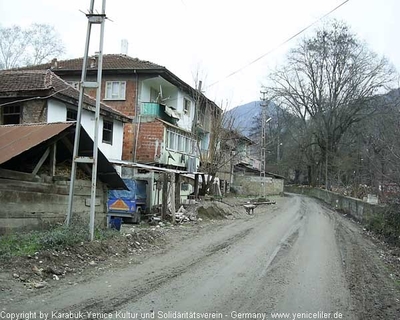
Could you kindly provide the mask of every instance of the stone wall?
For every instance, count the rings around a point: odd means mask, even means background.
[[[232,187],[240,194],[251,196],[259,196],[264,194],[262,182],[262,178],[258,176],[252,176],[236,174],[235,173]],[[265,181],[264,183],[265,187],[265,195],[278,195],[284,192],[284,179],[277,179],[268,177],[264,177]]]
[[[51,183],[33,182],[4,179],[0,179],[0,234],[4,234],[19,231],[45,228],[50,225],[56,223],[64,223],[66,216],[69,191],[69,182],[62,181]],[[90,210],[90,197],[91,185],[90,181],[77,180],[74,195],[74,216],[78,216],[82,217],[84,221],[88,221]],[[96,193],[96,224],[105,226],[106,220],[106,199],[107,195],[106,190],[99,181],[99,186]]]
[[[347,197],[342,195],[321,189],[306,187],[289,186],[285,186],[285,192],[288,192],[300,194],[304,194],[321,200],[328,204],[334,208],[342,211],[352,216],[364,224],[369,222],[373,218],[378,215],[383,214],[384,210],[384,206],[379,205],[375,204],[371,204],[356,198]]]
[[[28,101],[23,104],[22,113],[22,123],[35,123],[46,122],[47,118],[47,102],[44,100],[32,100]]]

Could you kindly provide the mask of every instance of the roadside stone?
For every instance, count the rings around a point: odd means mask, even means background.
[[[42,269],[39,269],[35,264],[32,268],[33,273],[34,273],[39,276],[42,276]]]
[[[94,266],[98,264],[96,262],[92,260],[92,261],[89,262],[89,265]]]
[[[54,267],[48,266],[47,266],[45,270],[46,273],[57,275],[62,275],[63,272],[60,270],[55,269]]]
[[[13,276],[13,278],[17,279],[21,277],[16,273],[15,273],[11,276]]]
[[[40,282],[36,283],[33,285],[35,289],[40,289],[46,287],[47,283],[43,281],[44,282]]]

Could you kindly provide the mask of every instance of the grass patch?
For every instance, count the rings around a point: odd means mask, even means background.
[[[23,233],[0,236],[0,257],[5,258],[15,256],[19,256],[32,255],[36,252],[48,249],[61,249],[67,247],[71,247],[82,242],[88,241],[89,231],[86,224],[75,224],[68,227],[64,225],[54,227],[48,230],[38,231],[32,231],[28,233]],[[120,234],[114,230],[106,229],[95,229],[95,240],[104,240]]]

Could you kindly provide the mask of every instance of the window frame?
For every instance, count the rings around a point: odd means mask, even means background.
[[[183,113],[189,116],[190,116],[191,110],[192,101],[189,99],[185,97],[184,98],[183,109]]]
[[[126,100],[126,81],[106,81],[105,86],[105,95],[104,100]],[[118,94],[114,93],[113,90],[113,86],[114,84],[118,84]],[[121,85],[123,85],[122,89]]]
[[[66,121],[77,121],[77,113],[78,113],[77,110],[71,108],[67,108],[66,119]],[[76,118],[72,117],[70,117],[69,118],[68,113],[73,113],[76,117]]]
[[[102,142],[108,144],[112,145],[113,141],[113,130],[114,124],[112,120],[103,119],[103,123],[102,138]],[[109,139],[105,139],[105,135],[106,137],[108,134],[110,138]],[[107,127],[109,124],[111,128]],[[106,132],[106,136],[105,134]]]
[[[23,110],[22,106],[18,105],[9,105],[7,106],[3,106],[1,109],[1,121],[2,125],[8,125],[17,124],[21,124],[22,122],[22,110]],[[8,117],[18,116],[18,121],[17,123],[12,121],[12,122],[5,123],[5,116]],[[12,110],[14,111],[10,111],[6,113],[6,110]],[[18,108],[18,112],[15,111],[16,108]]]

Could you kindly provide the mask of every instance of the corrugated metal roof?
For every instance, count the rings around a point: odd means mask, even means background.
[[[0,126],[0,164],[1,164],[26,151],[48,140],[57,135],[69,127],[73,126],[75,124],[71,122],[71,123],[32,124],[30,125],[8,125]]]
[[[6,125],[0,126],[0,165],[9,160],[42,143],[47,141],[60,134],[70,127],[75,126],[75,122],[63,122],[61,123],[46,123],[34,124],[12,125]],[[102,152],[98,149],[98,168],[97,173],[100,180],[112,189],[128,189],[122,179],[118,174],[115,169]],[[81,131],[79,147],[79,155],[86,151],[91,150],[86,156],[92,157],[93,155],[93,141],[82,126]],[[75,130],[69,133],[71,134],[65,135],[73,145]]]

